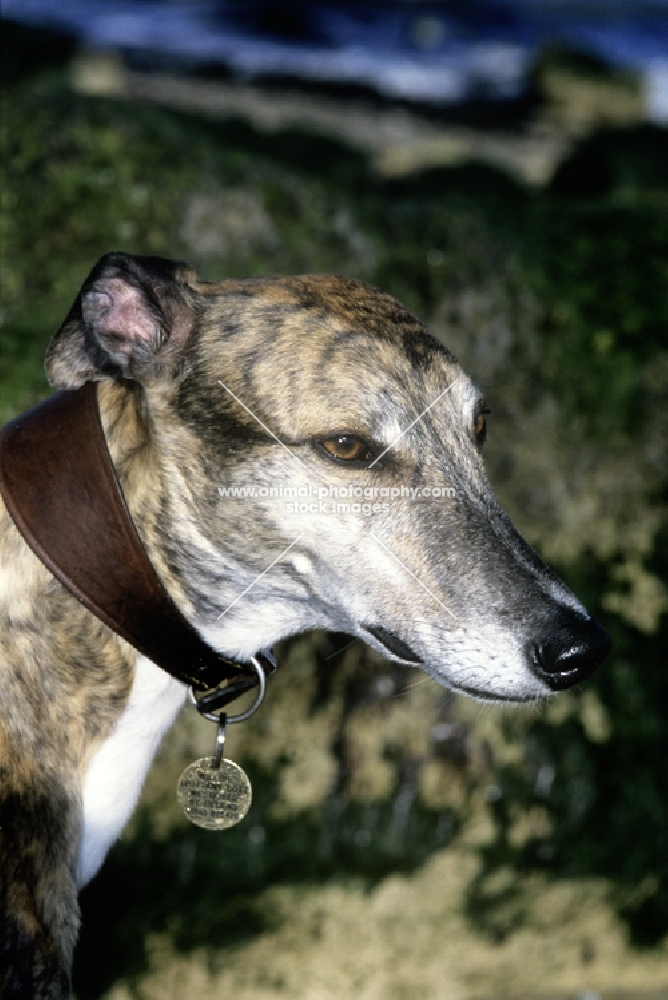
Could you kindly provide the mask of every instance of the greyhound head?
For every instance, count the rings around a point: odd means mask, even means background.
[[[494,497],[483,466],[486,402],[451,354],[398,301],[363,283],[333,276],[261,278],[203,283],[183,264],[116,253],[104,257],[93,270],[47,353],[47,370],[53,385],[70,389],[92,379],[105,382],[99,397],[109,445],[136,524],[159,575],[188,617],[212,645],[229,655],[246,657],[288,635],[319,627],[359,637],[394,660],[418,665],[443,684],[480,699],[525,702],[583,681],[608,654],[609,636],[522,538]]]

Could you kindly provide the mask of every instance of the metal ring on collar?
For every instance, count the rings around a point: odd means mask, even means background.
[[[258,679],[259,689],[256,698],[249,708],[243,712],[233,715],[226,714],[226,722],[229,724],[242,722],[250,718],[259,707],[264,699],[266,687],[266,678],[264,670],[257,658],[251,656],[250,661],[257,675]],[[220,714],[209,713],[200,711],[200,715],[209,721],[219,722]],[[194,693],[192,687],[189,691],[189,697],[191,702],[199,711],[199,707]]]

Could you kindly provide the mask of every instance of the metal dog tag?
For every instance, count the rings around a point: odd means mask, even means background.
[[[209,830],[223,830],[234,826],[246,816],[252,802],[252,788],[248,777],[241,767],[231,761],[222,758],[217,766],[216,757],[207,757],[196,761],[187,767],[181,776],[177,788],[177,799],[188,819],[196,825]]]
[[[239,823],[247,815],[252,799],[252,788],[249,778],[240,766],[223,758],[227,723],[242,722],[251,716],[263,701],[265,690],[265,671],[257,658],[252,658],[251,662],[258,677],[259,691],[254,703],[244,712],[230,716],[222,711],[219,716],[201,709],[191,689],[191,699],[204,718],[217,723],[215,756],[200,759],[188,766],[182,774],[177,785],[177,799],[188,819],[194,824],[209,830],[225,830]]]

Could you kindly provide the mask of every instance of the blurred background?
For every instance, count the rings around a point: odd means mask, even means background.
[[[403,300],[452,349],[491,403],[487,463],[496,492],[517,525],[613,635],[613,654],[592,682],[537,709],[483,709],[337,635],[307,635],[285,644],[262,711],[229,734],[229,752],[252,776],[255,802],[244,824],[219,836],[190,827],[177,809],[174,788],[182,767],[212,750],[213,727],[186,711],[160,751],[136,816],[83,898],[83,929],[74,967],[77,1000],[188,1000],[193,997],[313,1000],[656,1000],[668,997],[668,645],[666,632],[668,545],[668,4],[663,0],[475,0],[465,2],[300,2],[185,0],[2,0],[3,173],[1,186],[0,415],[3,421],[49,392],[42,370],[43,353],[97,256],[112,249],[185,258],[205,277],[333,271],[365,279]]]

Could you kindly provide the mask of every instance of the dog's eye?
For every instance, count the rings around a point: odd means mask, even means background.
[[[321,441],[322,448],[332,457],[340,461],[349,462],[370,462],[374,456],[373,450],[367,442],[354,435],[339,435]]]
[[[479,410],[476,416],[474,426],[474,432],[476,443],[481,447],[486,438],[487,424],[485,416],[491,412],[488,408],[484,408]]]

